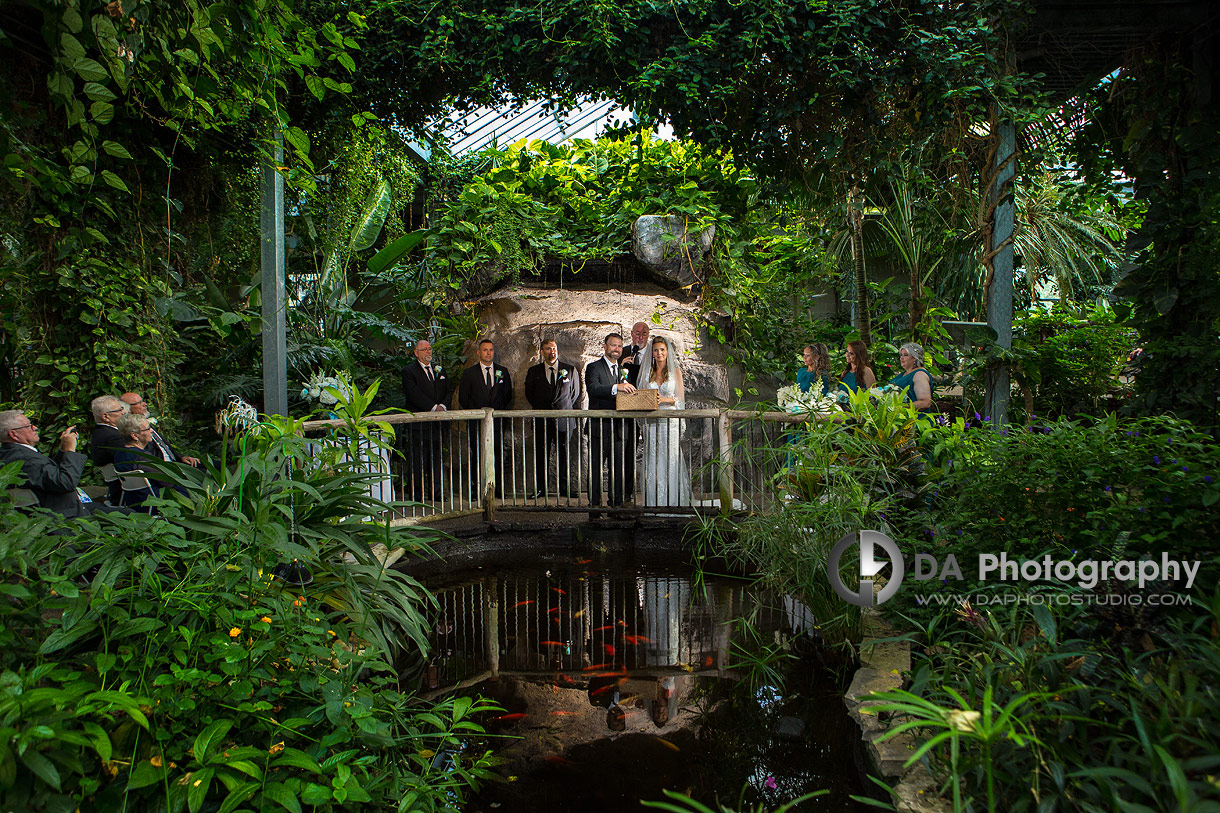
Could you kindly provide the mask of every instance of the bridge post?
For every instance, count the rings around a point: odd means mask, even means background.
[[[498,580],[495,576],[485,579],[483,586],[483,600],[485,639],[485,651],[488,669],[493,678],[499,677],[499,625],[500,605],[498,589]]]
[[[496,457],[495,453],[494,410],[490,408],[484,408],[484,416],[480,423],[482,446],[483,510],[484,520],[488,522],[494,521],[496,476],[495,467]]]
[[[719,467],[717,473],[722,515],[726,517],[730,515],[733,505],[733,463],[731,419],[725,410],[720,410],[716,420],[718,433],[719,451]]]

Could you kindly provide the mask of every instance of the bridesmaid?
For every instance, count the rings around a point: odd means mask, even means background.
[[[821,390],[820,395],[827,395],[831,388],[830,363],[829,350],[824,343],[816,343],[805,346],[803,350],[803,358],[805,366],[797,372],[797,385],[802,393],[808,393],[817,381],[821,381]]]
[[[902,345],[900,349],[899,361],[905,372],[892,380],[890,384],[903,390],[905,398],[912,407],[922,412],[928,413],[932,412],[932,390],[930,373],[924,368],[924,350],[919,344],[911,342]]]
[[[845,352],[847,366],[841,377],[841,387],[853,392],[862,387],[867,390],[873,388],[876,384],[876,377],[871,364],[871,360],[867,347],[862,340],[854,340],[849,342]]]

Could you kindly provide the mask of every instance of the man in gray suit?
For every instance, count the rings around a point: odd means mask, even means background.
[[[15,462],[21,463],[25,485],[37,498],[41,507],[69,517],[87,516],[92,512],[90,506],[82,503],[77,488],[87,459],[85,455],[76,451],[78,437],[74,426],[69,427],[59,436],[58,451],[50,458],[37,451],[36,445],[40,440],[36,425],[20,410],[0,411],[0,466]]]
[[[531,408],[541,410],[565,410],[578,409],[582,393],[580,376],[573,365],[559,361],[556,341],[548,338],[541,343],[542,362],[529,368],[525,380],[525,394]],[[539,496],[548,497],[550,480],[549,449],[556,446],[558,495],[565,497],[572,496],[569,487],[569,449],[572,439],[572,433],[578,422],[575,418],[534,418],[535,480]]]

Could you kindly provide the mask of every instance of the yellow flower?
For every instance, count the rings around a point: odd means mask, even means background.
[[[273,744],[269,750],[270,754],[274,755],[284,751],[285,747],[285,742],[281,741],[279,743]]]
[[[267,624],[271,624],[272,623],[272,619],[268,616],[264,616],[259,620],[263,623]]]
[[[327,630],[327,634],[331,636],[337,637],[335,632],[332,630]]]
[[[229,636],[232,638],[238,638],[241,634],[241,629],[238,627],[232,627],[229,632]]]
[[[163,760],[161,756],[155,756],[150,759],[150,764],[154,767],[159,768],[163,766]]]
[[[947,720],[952,728],[962,732],[969,732],[975,730],[978,722],[981,716],[980,712],[975,710],[952,710],[948,712]]]
[[[299,596],[294,600],[293,605],[295,607],[301,607],[305,605],[306,601],[304,596]]]

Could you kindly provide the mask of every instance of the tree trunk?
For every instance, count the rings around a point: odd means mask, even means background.
[[[863,224],[864,220],[863,199],[860,189],[855,186],[850,193],[849,208],[849,220],[851,236],[851,244],[854,263],[857,315],[857,327],[860,332],[860,338],[867,345],[871,345],[871,320],[869,304],[863,238]]]

